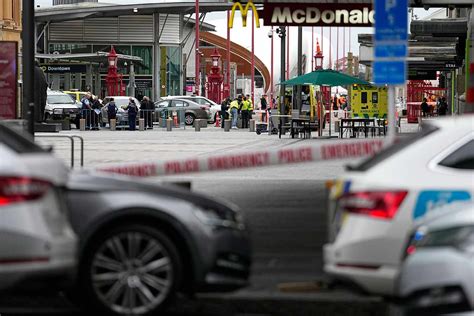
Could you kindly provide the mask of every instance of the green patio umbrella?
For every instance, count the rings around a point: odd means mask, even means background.
[[[337,71],[328,69],[328,70],[321,69],[291,79],[280,83],[280,84],[285,85],[305,85],[309,84],[314,85],[340,86],[351,85],[353,84],[370,85],[370,83],[355,77],[341,73]]]

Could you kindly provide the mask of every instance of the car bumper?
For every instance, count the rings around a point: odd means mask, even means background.
[[[414,254],[408,257],[401,271],[398,288],[402,300],[410,309],[427,310],[438,308],[450,312],[454,312],[467,309],[474,309],[474,265],[472,257],[457,250],[445,248],[447,249],[420,249]]]
[[[333,278],[345,283],[351,287],[355,287],[365,292],[373,293],[386,296],[391,296],[395,295],[395,281],[398,274],[399,266],[383,265],[353,264],[348,264],[336,261],[336,255],[337,251],[332,244],[326,244],[323,249],[324,261],[324,272]]]
[[[251,262],[251,247],[249,238],[247,232],[242,230],[223,228],[214,229],[212,241],[212,255],[207,270],[201,283],[198,287],[198,292],[230,291],[247,286],[250,274]]]

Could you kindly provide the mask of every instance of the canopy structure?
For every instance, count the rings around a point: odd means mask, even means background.
[[[370,83],[355,77],[348,75],[342,73],[334,70],[326,69],[321,69],[291,79],[280,83],[280,84],[285,85],[315,85],[338,86],[343,86],[355,84],[370,85]]]

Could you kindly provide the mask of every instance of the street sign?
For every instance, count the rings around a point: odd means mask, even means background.
[[[382,85],[386,84],[391,85],[396,85],[405,84],[407,68],[406,70],[406,63],[404,60],[384,61],[379,61],[375,60],[373,64],[373,80],[376,85]]]
[[[408,41],[408,4],[407,0],[375,0],[376,20],[375,41]]]
[[[375,56],[378,58],[405,58],[407,55],[408,48],[406,43],[400,43],[398,44],[379,44],[375,45]]]

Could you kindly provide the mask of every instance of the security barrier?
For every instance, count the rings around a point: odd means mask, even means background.
[[[93,110],[89,109],[83,109],[80,111],[80,115],[81,114],[79,119],[84,119],[85,121],[85,129],[99,129],[100,121],[100,114],[99,116],[100,111]]]

